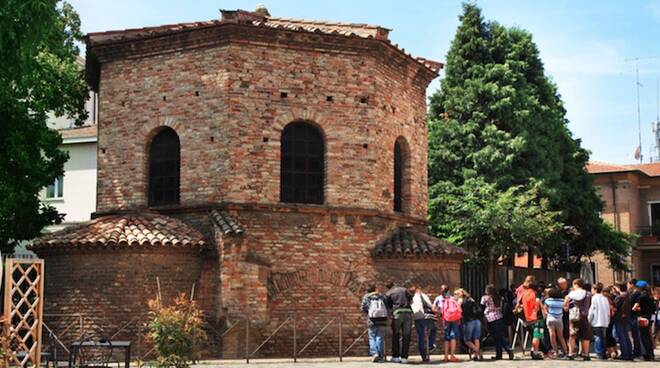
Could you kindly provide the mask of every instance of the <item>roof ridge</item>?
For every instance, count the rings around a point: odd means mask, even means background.
[[[386,29],[391,31],[392,29],[387,28],[380,25],[365,23],[356,23],[348,22],[332,21],[316,20],[301,18],[270,17],[267,17],[266,20],[269,21],[294,22],[303,23],[318,24],[335,26],[350,27],[374,28],[379,28]]]

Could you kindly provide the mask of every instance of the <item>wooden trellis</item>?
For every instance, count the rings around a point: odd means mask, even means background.
[[[7,259],[5,265],[4,292],[4,308],[5,314],[4,333],[7,338],[8,353],[9,363],[25,367],[29,365],[36,367],[40,366],[43,305],[44,273],[44,261],[39,259]]]

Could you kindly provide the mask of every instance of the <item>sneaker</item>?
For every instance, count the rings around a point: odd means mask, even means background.
[[[569,360],[575,360],[575,356],[573,355],[568,355],[565,357]]]
[[[429,349],[429,353],[430,353],[437,349],[437,345],[435,344],[433,344]]]
[[[514,360],[514,355],[513,351],[512,351],[508,352],[509,361],[510,360]]]
[[[531,355],[532,360],[543,360],[543,355],[537,352],[532,352]]]
[[[400,361],[401,364],[406,364],[408,363],[408,359],[406,358],[401,358]]]
[[[397,357],[392,357],[390,361],[393,363],[399,363],[401,362],[401,358]]]
[[[582,357],[584,361],[591,361],[591,357],[588,355],[583,355]]]
[[[430,363],[430,359],[428,358],[426,358],[422,360],[422,363]]]
[[[375,363],[380,361],[381,357],[378,355],[376,354],[371,357],[373,358],[372,361],[373,362]]]
[[[492,355],[491,360],[501,360],[503,359],[502,356],[493,356]]]

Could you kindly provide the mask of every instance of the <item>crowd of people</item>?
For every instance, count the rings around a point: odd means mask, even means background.
[[[464,346],[473,360],[483,361],[482,338],[489,335],[495,351],[490,360],[502,360],[504,352],[511,361],[515,358],[510,342],[514,334],[518,333],[517,340],[531,338],[531,359],[576,359],[591,360],[592,352],[597,358],[630,361],[637,359],[654,361],[654,349],[660,334],[660,286],[653,289],[646,281],[634,279],[605,287],[602,283],[587,284],[581,279],[574,279],[571,284],[565,278],[559,278],[555,284],[547,284],[530,275],[519,285],[512,285],[510,289],[498,289],[492,285],[487,285],[479,302],[472,298],[468,291],[443,285],[433,300],[419,287],[408,288],[391,283],[371,285],[360,306],[367,318],[370,353],[374,362],[386,362],[386,355],[384,349],[388,323],[391,329],[391,362],[408,363],[413,325],[417,336],[418,350],[423,362],[429,362],[431,353],[437,349],[436,340],[439,329],[443,342],[444,362],[458,362],[457,349]]]

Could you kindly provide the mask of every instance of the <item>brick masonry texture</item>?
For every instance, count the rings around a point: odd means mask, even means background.
[[[251,326],[249,344],[254,348],[289,316],[297,320],[300,346],[332,317],[342,317],[346,347],[364,331],[365,323],[358,306],[368,284],[378,280],[420,285],[434,292],[443,283],[458,284],[460,255],[373,257],[374,246],[403,225],[425,232],[427,208],[427,138],[425,89],[436,73],[381,40],[236,25],[231,27],[203,27],[176,34],[120,42],[108,46],[88,44],[88,62],[98,63],[99,114],[97,216],[151,211],[176,218],[198,230],[206,239],[204,247],[186,252],[160,249],[137,251],[68,249],[43,253],[47,261],[47,302],[49,313],[79,312],[95,316],[99,324],[116,326],[146,314],[146,300],[154,295],[155,276],[160,276],[168,293],[187,292],[195,282],[195,295],[214,330],[206,355],[229,357],[243,355],[245,328],[237,327],[220,339],[218,332],[247,317]],[[283,127],[296,120],[316,124],[326,141],[324,205],[279,204],[280,138]],[[147,209],[147,156],[149,140],[162,125],[172,127],[180,137],[181,148],[180,205]],[[405,138],[404,157],[403,213],[393,213],[393,150],[396,139]],[[287,327],[262,348],[261,356],[291,356],[291,334]],[[330,328],[305,354],[336,355],[337,328]],[[224,231],[208,214],[215,208],[235,220],[244,232]],[[366,354],[366,339],[355,346],[351,354]]]

